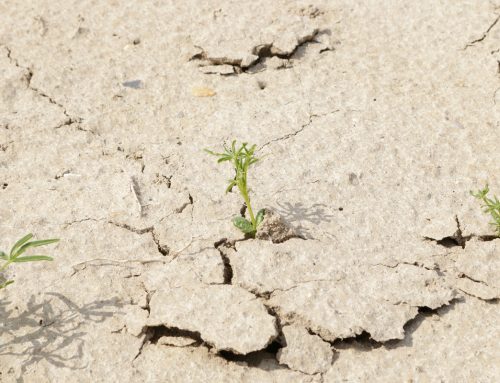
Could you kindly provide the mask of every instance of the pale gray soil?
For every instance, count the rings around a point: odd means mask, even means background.
[[[56,258],[53,262],[17,264],[5,274],[16,282],[0,292],[0,382],[494,382],[500,380],[500,242],[470,191],[488,185],[500,196],[500,1],[492,1],[219,1],[6,1],[0,2],[0,250],[30,231],[40,238],[59,237],[62,242],[44,250]],[[272,229],[280,219],[291,226],[276,237],[245,240],[230,222],[243,206],[238,193],[223,194],[232,169],[220,165],[202,149],[218,148],[234,139],[256,143],[264,159],[249,173],[254,207],[274,209],[278,220],[265,224]]]

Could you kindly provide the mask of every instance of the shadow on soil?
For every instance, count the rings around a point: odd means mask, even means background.
[[[324,204],[314,204],[311,206],[305,206],[303,203],[299,202],[293,204],[288,202],[281,203],[277,201],[277,206],[276,210],[286,221],[295,226],[300,235],[308,239],[313,239],[310,230],[303,227],[303,223],[306,222],[318,225],[324,222],[330,222],[334,216],[334,215],[328,213],[325,208],[328,207]]]
[[[21,378],[17,381],[22,382],[22,377],[29,366],[43,360],[55,366],[78,370],[86,367],[83,361],[84,332],[79,328],[85,323],[91,322],[98,323],[117,313],[111,309],[123,306],[117,299],[102,300],[85,304],[80,306],[61,294],[57,293],[46,293],[39,304],[33,295],[28,302],[26,309],[21,310],[5,299],[0,299],[0,356],[14,356],[17,361],[16,365],[21,366]],[[12,367],[9,373],[13,373]]]

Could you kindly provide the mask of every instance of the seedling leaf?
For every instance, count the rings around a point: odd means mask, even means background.
[[[40,261],[51,261],[54,259],[53,258],[48,256],[42,255],[35,255],[31,256],[17,257],[13,262],[21,262]]]
[[[15,282],[13,280],[9,280],[7,281],[2,284],[0,284],[0,289],[1,289]]]
[[[493,199],[488,198],[487,196],[489,192],[489,187],[487,184],[483,189],[478,191],[475,193],[472,191],[470,192],[472,196],[481,201],[482,201],[483,205],[482,205],[484,213],[489,213],[493,219],[491,225],[495,226],[497,234],[500,238],[500,202],[497,196],[493,196]]]
[[[2,251],[0,251],[0,259],[4,261],[0,266],[0,272],[4,270],[13,263],[18,263],[40,261],[52,261],[54,258],[44,255],[37,255],[19,256],[31,247],[38,247],[54,243],[59,241],[59,239],[54,239],[38,240],[29,242],[33,235],[31,234],[27,234],[15,243],[11,250],[9,255]],[[4,288],[14,282],[13,280],[5,280],[4,278],[0,278],[0,289]]]
[[[237,184],[236,180],[230,180],[230,182],[227,188],[226,189],[225,193],[231,192],[233,187]]]
[[[234,224],[242,231],[247,234],[255,235],[258,224],[263,220],[263,215],[257,219],[254,215],[250,200],[249,194],[250,190],[247,183],[247,175],[249,167],[260,159],[254,156],[256,148],[255,144],[248,147],[249,143],[243,142],[237,150],[236,140],[233,140],[230,146],[224,144],[224,153],[220,153],[205,149],[206,152],[217,157],[218,157],[217,163],[228,161],[233,165],[235,172],[234,178],[230,179],[225,193],[232,191],[233,187],[237,186],[247,208],[250,220],[233,220]]]
[[[233,218],[233,224],[245,234],[249,234],[254,232],[254,229],[251,222],[246,219],[242,217],[237,217]]]
[[[256,226],[258,227],[262,222],[264,218],[265,213],[265,209],[260,209],[262,210],[259,210],[256,216]]]
[[[19,248],[12,256],[11,254],[11,258],[16,258],[20,255],[24,253],[28,248],[33,247],[37,247],[46,245],[54,243],[59,241],[59,239],[46,239],[48,240],[43,240],[33,241],[26,243]]]
[[[30,240],[33,236],[31,233],[29,234],[28,234],[23,237],[15,243],[11,250],[10,255],[11,257],[16,251],[16,250]]]

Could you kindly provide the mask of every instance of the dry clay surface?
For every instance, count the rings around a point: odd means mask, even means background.
[[[500,195],[500,3],[496,1],[234,1],[9,1],[0,2],[0,250],[31,230],[38,238],[59,237],[60,243],[45,250],[56,258],[53,262],[19,264],[5,272],[15,283],[0,292],[0,382],[438,382],[494,382],[500,380],[500,311],[500,241],[469,191],[487,184]],[[269,209],[268,231],[246,241],[230,222],[243,206],[237,193],[224,194],[225,182],[233,173],[202,151],[232,140],[255,142],[263,158],[248,177],[255,207]]]

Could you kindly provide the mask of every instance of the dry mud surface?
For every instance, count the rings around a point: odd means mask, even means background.
[[[63,239],[50,250],[56,261],[18,265],[7,272],[16,282],[0,293],[0,382],[492,382],[500,380],[500,309],[500,241],[469,191],[487,183],[500,195],[500,2],[496,1],[219,1],[4,1],[0,3],[0,248],[5,249],[26,232]],[[202,151],[234,139],[256,143],[264,159],[250,174],[254,205],[274,210],[291,228],[287,238],[244,240],[229,220],[241,210],[241,198],[235,193],[224,195],[225,181],[232,173]]]

